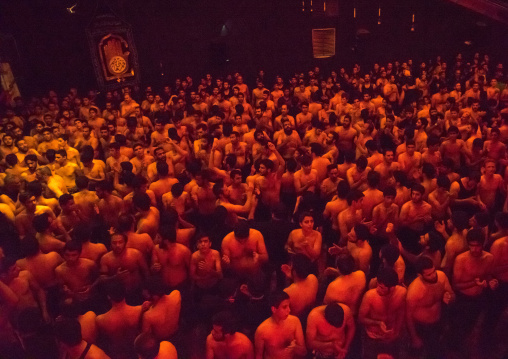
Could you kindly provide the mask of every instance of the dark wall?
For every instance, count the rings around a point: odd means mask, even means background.
[[[288,74],[294,71],[303,71],[315,63],[327,69],[350,65],[356,61],[368,65],[375,61],[387,62],[396,59],[428,59],[440,54],[450,56],[458,52],[486,51],[497,57],[505,56],[508,44],[506,27],[483,18],[456,5],[440,0],[382,0],[382,25],[377,25],[377,3],[370,0],[339,0],[339,18],[317,18],[301,11],[301,0],[215,0],[108,0],[110,8],[132,25],[141,67],[141,78],[144,83],[157,84],[174,81],[175,77],[189,74],[197,80],[207,72],[218,75],[239,70],[252,80],[258,70],[263,67],[270,76],[276,73]],[[65,9],[75,3],[71,0],[17,0],[13,1],[0,1],[0,32],[13,35],[17,42],[21,61],[16,61],[14,67],[23,93],[29,94],[53,88],[64,90],[73,84],[84,90],[95,87],[95,80],[85,33],[86,27],[93,14],[104,10],[104,6],[95,6],[96,0],[81,0],[77,15],[70,15]],[[337,56],[332,59],[313,61],[311,45],[311,27],[337,27]],[[370,31],[370,35],[357,38],[355,34],[360,27]],[[415,32],[410,32],[411,16],[415,12]],[[223,24],[228,24],[228,35],[220,36]],[[353,5],[357,7],[357,21],[353,20]],[[465,40],[473,41],[473,47],[464,46]],[[486,27],[476,26],[477,21],[486,22]]]

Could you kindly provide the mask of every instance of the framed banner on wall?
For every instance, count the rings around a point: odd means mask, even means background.
[[[98,86],[104,90],[110,90],[122,87],[135,85],[139,83],[139,66],[137,52],[132,34],[132,29],[128,24],[111,15],[99,15],[87,26],[87,36],[93,64]]]

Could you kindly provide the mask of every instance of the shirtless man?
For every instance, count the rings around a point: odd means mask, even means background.
[[[38,180],[42,183],[46,185],[48,195],[45,197],[50,197],[59,198],[63,194],[68,192],[67,187],[62,177],[56,174],[53,174],[50,168],[46,166],[37,168],[36,176]]]
[[[306,354],[306,349],[304,336],[300,320],[297,317],[290,315],[290,299],[288,294],[284,292],[275,292],[270,299],[270,304],[272,316],[259,325],[255,334],[255,343],[256,359],[290,359],[300,357]]]
[[[406,301],[406,289],[398,285],[398,277],[396,272],[391,268],[382,268],[377,275],[378,286],[366,292],[362,301],[359,312],[359,321],[365,328],[366,333],[363,344],[364,348],[364,359],[376,359],[380,353],[389,354],[393,357],[398,357],[400,334],[404,324]]]
[[[345,246],[347,239],[348,235],[355,225],[361,222],[364,218],[362,212],[363,197],[364,197],[363,193],[357,190],[351,190],[346,197],[348,208],[338,214],[338,223],[340,231],[341,244]]]
[[[126,289],[121,280],[113,280],[105,285],[105,291],[112,307],[109,311],[96,317],[96,322],[99,333],[99,337],[107,354],[115,358],[132,358],[134,351],[134,341],[138,332],[139,325],[143,310],[141,306],[131,306],[126,303]]]
[[[301,105],[301,107],[302,111],[295,116],[296,123],[296,127],[299,133],[305,133],[311,123],[312,117],[312,113],[309,112],[309,103],[304,101]]]
[[[414,139],[408,139],[406,142],[406,151],[402,153],[398,156],[398,162],[400,165],[400,170],[406,173],[409,180],[418,180],[421,176],[422,156],[420,152],[415,151],[416,147]]]
[[[492,211],[496,210],[496,203],[499,192],[504,195],[506,191],[502,176],[496,173],[496,165],[495,161],[491,159],[487,159],[484,164],[485,171],[477,187],[477,200],[481,210],[487,210]]]
[[[206,340],[206,359],[254,359],[254,348],[252,343],[246,335],[235,330],[234,319],[233,315],[229,312],[218,312],[213,316],[212,321],[213,328]]]
[[[374,207],[383,202],[383,192],[377,188],[380,182],[381,177],[379,173],[375,171],[370,171],[367,176],[368,189],[363,192],[364,196],[362,206],[362,213],[367,221],[371,221]]]
[[[67,160],[74,163],[80,167],[81,166],[80,155],[78,150],[68,144],[69,138],[70,137],[66,134],[61,134],[57,140],[58,142],[58,146],[60,150],[66,150]]]
[[[354,166],[346,170],[346,177],[349,184],[352,189],[357,189],[363,192],[368,188],[367,179],[368,174],[372,169],[368,165],[368,159],[364,156],[360,156],[356,161]]]
[[[355,270],[355,259],[349,254],[340,254],[336,260],[338,273],[338,277],[329,284],[327,288],[323,303],[325,304],[336,303],[342,303],[346,305],[353,315],[357,315],[360,303],[366,284],[366,274],[361,270]]]
[[[299,222],[301,228],[293,230],[289,235],[286,246],[287,250],[290,254],[303,254],[313,262],[317,260],[321,254],[322,238],[321,233],[315,230],[314,229],[314,216],[309,212],[305,212],[300,215]]]
[[[148,274],[148,267],[146,261],[141,252],[132,248],[127,248],[127,239],[125,235],[118,233],[113,233],[111,237],[111,246],[112,250],[104,255],[100,261],[100,272],[102,276],[108,279],[119,279],[126,290],[129,296],[133,296],[132,301],[134,302],[139,301],[139,298],[134,298],[139,292],[142,282],[142,278],[146,278]]]
[[[399,215],[399,206],[394,203],[395,198],[397,193],[395,187],[386,187],[383,192],[383,202],[374,207],[373,212],[372,219],[373,225],[376,229],[376,234],[381,236],[385,236],[386,232],[387,225],[390,224],[397,225],[399,221],[398,217]]]
[[[337,194],[337,190],[339,182],[343,181],[340,177],[339,179],[339,175],[337,165],[332,164],[328,164],[326,167],[328,176],[322,182],[320,188],[320,197],[328,201],[332,200]],[[344,182],[348,185],[347,181]]]
[[[291,311],[294,315],[299,317],[307,315],[310,309],[314,306],[318,289],[318,281],[316,277],[312,272],[312,262],[303,254],[297,254],[292,257],[290,265],[283,265],[282,270],[288,278],[292,279],[293,283],[283,290],[290,296],[290,305]]]
[[[161,359],[177,359],[178,357],[177,351],[175,347],[171,342],[167,341],[160,341],[155,338],[152,334],[148,333],[142,333],[137,336],[134,342],[135,349],[139,359],[150,359],[154,358]]]
[[[172,336],[177,332],[179,323],[182,297],[178,290],[173,290],[169,295],[165,295],[166,288],[163,283],[153,277],[145,285],[148,291],[150,298],[151,306],[144,314],[142,320],[142,332],[152,333],[157,340],[166,340]]]
[[[305,154],[301,156],[300,161],[302,168],[295,173],[294,178],[294,183],[297,194],[301,195],[305,192],[309,191],[314,193],[319,186],[318,179],[318,173],[316,169],[312,169],[312,158],[308,155]]]
[[[337,186],[336,190],[337,194],[331,201],[327,202],[323,214],[325,219],[331,218],[332,230],[338,233],[339,229],[338,219],[338,215],[343,211],[348,208],[346,197],[350,190],[349,184],[345,181],[340,181]]]
[[[136,212],[137,224],[137,229],[136,233],[145,233],[149,234],[152,239],[156,238],[157,231],[159,227],[160,217],[159,211],[156,207],[152,207],[150,197],[145,193],[135,193],[133,197],[132,203]]]
[[[98,211],[104,221],[105,221],[108,228],[118,228],[118,221],[120,213],[124,213],[124,203],[122,199],[112,194],[113,190],[113,184],[109,181],[105,180],[97,183],[96,188],[96,195],[99,200],[97,204]]]
[[[55,335],[61,345],[62,346],[67,358],[92,359],[110,359],[110,357],[101,349],[92,343],[84,341],[82,334],[82,328],[80,323],[77,319],[64,318],[66,319],[59,320],[55,322]]]
[[[285,118],[282,121],[282,126],[283,128],[275,133],[273,139],[277,146],[277,150],[281,152],[285,158],[289,158],[293,156],[298,147],[302,145],[301,139],[297,131],[293,127],[290,123],[289,119]]]
[[[222,276],[221,257],[219,252],[211,248],[211,242],[209,237],[202,235],[197,241],[197,251],[192,254],[190,264],[190,277],[198,288],[206,290],[215,287],[218,283]]]
[[[235,276],[241,277],[246,276],[259,275],[262,265],[268,261],[268,255],[262,234],[258,231],[249,227],[248,223],[243,220],[237,223],[233,231],[225,236],[222,241],[221,250],[223,263],[233,272]]]
[[[317,357],[344,359],[348,353],[348,351],[355,334],[355,321],[350,309],[346,305],[339,303],[332,303],[314,308],[310,313],[307,320],[306,336],[308,349],[315,351]]]
[[[401,208],[399,220],[402,226],[406,226],[416,231],[422,231],[431,223],[432,217],[432,207],[427,202],[423,201],[423,195],[425,191],[424,187],[419,184],[415,184],[411,189],[411,201],[406,202]]]
[[[448,158],[452,159],[455,165],[455,168],[459,168],[462,162],[461,159],[461,154],[466,155],[467,151],[465,143],[462,139],[458,139],[459,129],[455,126],[450,126],[447,132],[449,138],[441,144],[440,150],[442,158]]]
[[[135,221],[133,216],[124,214],[118,217],[118,223],[116,229],[127,237],[127,248],[132,248],[136,249],[142,253],[144,257],[148,260],[151,258],[154,245],[153,241],[149,235],[145,233],[139,234],[135,232]]]
[[[339,134],[339,141],[338,145],[339,151],[354,150],[354,144],[355,140],[358,135],[357,130],[352,127],[351,122],[351,116],[348,114],[344,116],[342,121],[342,125],[337,127],[335,131]]]
[[[493,277],[494,256],[483,250],[485,238],[483,231],[480,229],[471,229],[467,234],[466,239],[470,250],[461,254],[456,257],[453,269],[453,278],[454,288],[457,293],[457,301],[454,307],[457,310],[451,313],[451,329],[454,333],[453,338],[453,344],[457,346],[464,342],[474,327],[479,316],[486,306],[485,297],[485,293],[487,289],[496,290],[499,284],[498,280]]]
[[[26,309],[33,308],[39,309],[45,321],[49,322],[50,318],[48,312],[46,304],[46,295],[44,291],[40,286],[31,273],[27,270],[21,270],[14,259],[9,257],[3,257],[0,267],[0,281],[7,285],[17,298],[17,302],[13,310],[11,318],[15,320],[19,314]]]
[[[384,157],[384,161],[376,166],[374,169],[377,172],[381,175],[380,188],[383,189],[387,186],[392,186],[396,183],[393,176],[393,172],[402,169],[399,163],[394,161],[394,156],[395,152],[391,149],[385,149],[383,152]]]
[[[240,141],[240,135],[237,131],[233,131],[230,136],[230,143],[226,144],[225,149],[225,156],[232,154],[236,156],[236,168],[242,168],[246,165],[247,151],[247,144]]]
[[[141,174],[147,178],[147,167],[155,160],[152,156],[145,153],[146,151],[142,144],[136,143],[133,147],[134,152],[136,156],[129,161],[133,164],[133,173],[137,175]]]
[[[187,281],[190,265],[191,251],[185,246],[183,244],[177,243],[177,235],[175,227],[164,224],[159,227],[159,235],[161,239],[161,243],[155,246],[152,253],[152,272],[161,273],[163,283],[170,288],[175,288],[182,285]]]
[[[273,160],[267,159],[262,160],[259,169],[260,175],[255,180],[255,185],[260,191],[263,204],[272,208],[273,207],[280,202],[280,192],[281,178],[284,171],[285,162],[273,143],[269,142],[267,146],[270,152],[275,155],[278,162],[277,168],[276,169]]]
[[[76,178],[76,185],[78,189],[78,192],[74,193],[73,196],[75,204],[79,212],[82,217],[84,222],[90,222],[93,216],[97,215],[96,210],[96,206],[99,201],[95,191],[91,191],[88,189],[89,183],[89,179],[84,176],[80,176]]]
[[[442,322],[442,311],[443,303],[447,305],[454,300],[454,293],[447,277],[444,272],[436,270],[430,257],[422,256],[417,259],[416,265],[418,276],[409,286],[407,290],[406,307],[406,316],[407,326],[411,339],[412,347],[419,349],[424,347],[429,357],[436,358],[441,356],[439,347]]]
[[[213,185],[209,182],[211,175],[211,170],[206,169],[195,174],[195,180],[196,184],[191,190],[191,196],[198,211],[199,215],[205,218],[209,218],[214,212],[216,207],[216,197],[213,191]]]
[[[65,262],[59,265],[55,270],[55,275],[63,289],[66,297],[71,298],[80,302],[90,298],[92,285],[97,278],[98,274],[98,268],[96,263],[88,258],[80,258],[82,250],[82,246],[80,242],[73,240],[66,243],[63,250],[63,255]]]
[[[158,176],[158,180],[150,184],[149,189],[153,191],[155,195],[157,202],[161,204],[162,196],[166,193],[170,192],[173,185],[179,181],[175,178],[169,176],[169,165],[165,162],[157,162],[156,167]]]
[[[65,150],[58,150],[55,156],[55,159],[58,164],[58,168],[55,171],[56,174],[60,176],[63,180],[66,186],[68,191],[73,192],[77,191],[76,185],[75,181],[76,177],[82,174],[80,169],[78,165],[73,162],[68,161],[67,154]]]

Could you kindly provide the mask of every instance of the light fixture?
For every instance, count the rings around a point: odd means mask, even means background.
[[[413,12],[412,17],[411,32],[414,32],[415,30],[414,24],[415,20],[415,15]]]
[[[67,8],[66,10],[67,10],[69,14],[75,14],[76,12],[76,8],[78,4],[76,3],[70,7]]]
[[[381,9],[379,5],[378,14],[378,25],[382,24],[381,23]]]

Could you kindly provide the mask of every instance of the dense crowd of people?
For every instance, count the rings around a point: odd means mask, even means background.
[[[261,70],[252,90],[238,73],[215,79],[209,73],[196,84],[191,77],[177,79],[174,86],[124,88],[98,95],[95,90],[82,95],[74,88],[62,96],[51,90],[42,98],[16,99],[2,107],[0,158],[0,358],[128,359],[199,358],[441,358],[446,354],[462,358],[489,355],[502,344],[501,320],[508,298],[508,154],[508,87],[503,65],[477,53],[469,60],[459,54],[449,63],[440,58],[430,63],[396,62],[366,70],[360,67],[323,74],[319,68],[284,79],[277,75],[273,84]]]

